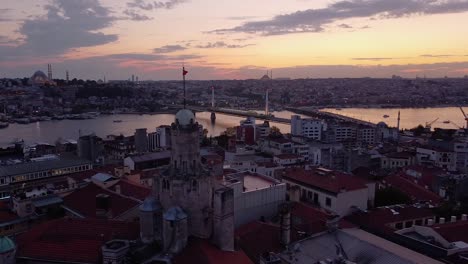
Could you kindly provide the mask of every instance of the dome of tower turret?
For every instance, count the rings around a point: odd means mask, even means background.
[[[161,206],[157,200],[154,196],[148,196],[139,207],[140,211],[149,212],[153,212],[157,211],[161,209]]]
[[[175,117],[176,124],[183,125],[181,126],[186,126],[194,123],[195,121],[195,116],[192,111],[191,111],[187,109],[183,109],[178,111]]]

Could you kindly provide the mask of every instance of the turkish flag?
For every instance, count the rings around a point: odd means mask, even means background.
[[[184,76],[189,72],[185,70],[185,68],[183,68],[183,74]]]

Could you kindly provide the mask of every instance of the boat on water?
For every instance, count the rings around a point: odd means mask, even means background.
[[[52,120],[62,120],[66,118],[62,115],[56,115],[52,117]]]
[[[448,120],[442,122],[445,124],[449,124],[451,122]]]
[[[0,129],[7,128],[9,125],[9,123],[5,122],[0,122]]]
[[[389,118],[390,116],[386,114],[382,116],[384,117],[382,118]]]
[[[216,116],[215,112],[211,112],[211,117],[210,115],[211,122],[215,122],[216,120]]]
[[[120,123],[124,121],[121,120],[113,120],[114,123]]]
[[[26,118],[17,118],[19,119],[15,119],[15,122],[19,124],[28,124],[30,123],[30,119]]]

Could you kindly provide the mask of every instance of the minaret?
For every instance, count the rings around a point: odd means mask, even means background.
[[[268,118],[269,112],[269,90],[267,86],[266,90],[265,101],[265,114]]]
[[[215,97],[214,90],[214,86],[212,86],[211,91],[212,89],[211,107],[214,108],[215,106]]]
[[[48,64],[48,76],[49,80],[52,80],[52,76],[53,78],[52,73],[52,68],[51,64]]]
[[[400,111],[398,112],[397,127],[397,134],[398,132],[397,137],[397,142],[399,142],[400,132]]]
[[[66,81],[68,84],[69,80],[69,73],[67,69],[66,74]]]

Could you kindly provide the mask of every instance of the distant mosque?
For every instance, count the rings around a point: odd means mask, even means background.
[[[52,68],[51,64],[48,64],[48,75],[47,75],[42,71],[39,70],[37,71],[30,77],[29,82],[32,86],[40,86],[49,85],[54,86],[57,84],[53,81],[52,76]]]
[[[266,74],[261,77],[260,80],[264,81],[268,81],[273,79],[272,71],[267,71]]]

